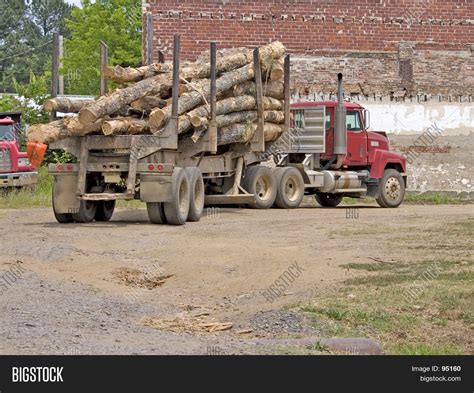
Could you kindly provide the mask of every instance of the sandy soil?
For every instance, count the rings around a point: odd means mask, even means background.
[[[472,205],[444,206],[403,206],[397,209],[383,209],[370,205],[349,205],[359,210],[313,208],[261,211],[233,208],[208,211],[199,223],[190,223],[182,227],[150,225],[145,210],[118,210],[110,223],[58,225],[49,209],[0,210],[0,270],[5,272],[15,264],[22,268],[16,281],[0,291],[0,354],[195,354],[220,353],[274,353],[276,346],[288,339],[318,337],[317,329],[299,315],[289,310],[288,306],[309,301],[337,288],[347,278],[362,273],[340,267],[350,262],[368,262],[376,260],[409,262],[423,258],[425,252],[417,235],[418,228],[438,228],[440,223],[454,221],[472,213]],[[284,287],[284,294],[273,301],[268,301],[268,288],[295,263],[301,268],[298,277]],[[450,251],[453,259],[456,251]]]

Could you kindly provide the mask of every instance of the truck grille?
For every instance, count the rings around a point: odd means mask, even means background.
[[[12,165],[11,161],[11,157],[10,150],[8,149],[0,149],[0,172],[11,172]]]

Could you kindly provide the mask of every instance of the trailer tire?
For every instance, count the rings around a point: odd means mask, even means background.
[[[386,169],[382,178],[379,184],[379,195],[376,199],[377,203],[384,208],[395,208],[399,206],[403,201],[405,193],[405,184],[400,172],[394,169]]]
[[[274,205],[277,194],[277,186],[275,176],[270,168],[258,165],[258,166],[247,167],[245,174],[244,185],[245,190],[251,194],[255,194],[255,201],[247,205],[250,207],[260,209],[267,209]]]
[[[204,183],[202,175],[200,169],[196,167],[186,167],[185,171],[188,177],[190,194],[189,201],[189,210],[188,214],[187,221],[194,222],[198,222],[202,215],[204,208],[205,193],[204,190]]]
[[[77,213],[73,213],[72,216],[75,222],[84,223],[88,223],[93,221],[96,214],[97,208],[97,203],[93,201],[87,200],[81,200],[79,209]]]
[[[280,170],[276,170],[273,172],[276,178],[277,188],[277,195],[275,201],[275,205],[280,208],[287,209],[298,208],[303,200],[304,194],[304,180],[299,170],[293,167],[285,167]]]
[[[190,190],[188,178],[184,169],[177,167],[173,170],[172,181],[172,202],[163,202],[164,213],[168,224],[175,225],[184,225],[188,217],[190,202]]]
[[[53,194],[52,203],[53,211],[54,215],[57,222],[61,224],[71,223],[74,221],[71,213],[57,213],[55,209],[54,198],[54,191]]]
[[[343,198],[342,194],[320,193],[316,193],[318,194],[315,194],[316,201],[318,202],[320,206],[325,207],[334,207],[338,206],[341,202]]]
[[[154,224],[166,224],[167,222],[163,207],[163,203],[159,202],[149,202],[145,205],[147,206],[147,210],[150,221]]]
[[[95,215],[95,220],[98,221],[109,221],[111,218],[113,214],[115,208],[116,202],[115,200],[111,200],[109,201],[101,201],[97,202],[97,207]]]

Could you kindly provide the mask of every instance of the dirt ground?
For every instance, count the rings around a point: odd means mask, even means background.
[[[369,263],[378,260],[404,264],[427,259],[426,241],[440,244],[442,223],[454,223],[473,216],[473,205],[403,205],[397,209],[382,209],[373,205],[359,204],[330,209],[311,207],[289,210],[274,209],[263,211],[234,208],[209,209],[199,223],[189,223],[182,227],[151,225],[145,209],[118,209],[109,223],[58,225],[49,209],[0,210],[0,271],[5,272],[16,266],[18,274],[14,282],[0,288],[0,354],[204,354],[280,353],[278,348],[296,346],[321,337],[322,332],[302,314],[294,311],[293,305],[310,303],[343,286],[346,280],[362,276],[368,273],[344,267],[349,263]],[[279,297],[270,297],[268,289],[286,271],[293,272],[291,282],[286,282]],[[441,257],[456,260],[470,258],[469,252],[450,247],[436,251]],[[431,229],[432,238],[417,236],[425,229]]]

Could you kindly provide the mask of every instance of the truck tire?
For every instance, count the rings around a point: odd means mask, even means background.
[[[334,207],[338,206],[341,202],[343,198],[342,194],[320,193],[316,193],[315,196],[316,200],[320,206],[325,207]]]
[[[88,223],[93,221],[96,214],[97,208],[97,203],[93,201],[87,200],[81,200],[80,202],[80,206],[78,212],[72,214],[72,216],[75,222],[84,223]]]
[[[158,224],[165,224],[167,223],[163,207],[163,203],[159,202],[149,202],[145,205],[147,205],[147,209],[149,218],[151,223]]]
[[[275,177],[270,168],[262,166],[253,166],[246,169],[244,181],[244,189],[251,194],[255,194],[255,201],[247,205],[252,208],[265,209],[269,208],[274,204],[277,194],[277,186]]]
[[[277,185],[277,195],[275,201],[275,205],[280,208],[287,209],[296,208],[300,206],[304,196],[304,180],[299,170],[293,167],[287,167],[283,168],[279,168],[273,172],[275,176]]]
[[[172,202],[163,202],[164,213],[168,224],[175,225],[184,225],[188,217],[190,202],[190,191],[189,182],[186,173],[183,168],[176,167],[173,172],[172,179]]]
[[[56,221],[61,224],[71,223],[74,221],[71,213],[57,213],[55,209],[54,198],[54,192],[52,202],[53,211]]]
[[[200,169],[196,167],[186,167],[185,171],[187,175],[189,183],[190,194],[189,201],[189,209],[187,221],[194,222],[198,222],[200,219],[204,209],[205,192],[204,191],[204,183],[202,175]]]
[[[393,169],[386,169],[382,178],[379,183],[379,197],[375,199],[379,205],[384,208],[395,208],[399,206],[402,202],[404,198],[405,192],[405,184],[403,179],[401,175],[397,170]]]
[[[97,221],[109,221],[111,218],[113,214],[115,208],[116,202],[115,200],[111,200],[109,201],[101,201],[97,202],[97,207],[94,219]]]
[[[55,208],[55,201],[54,182],[53,184],[52,199],[52,203],[53,213],[57,222],[61,224],[71,223],[74,221],[73,217],[71,213],[58,213]]]

